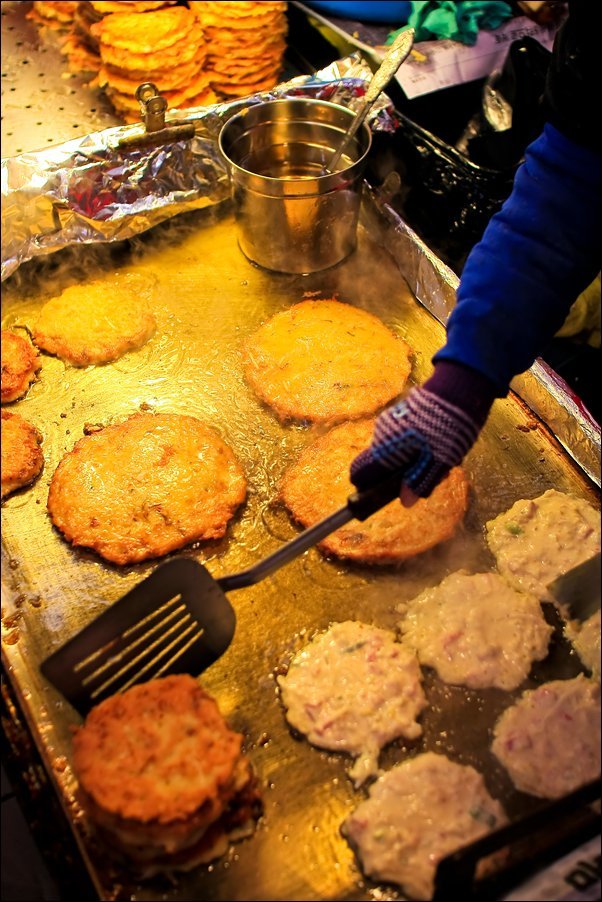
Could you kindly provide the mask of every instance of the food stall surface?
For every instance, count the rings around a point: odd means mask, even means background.
[[[158,305],[160,330],[149,346],[107,367],[65,372],[59,360],[45,357],[45,377],[26,400],[27,411],[48,425],[46,471],[36,485],[11,501],[5,547],[12,565],[6,577],[10,602],[17,601],[22,615],[6,653],[36,732],[48,771],[63,798],[67,813],[74,814],[73,779],[69,765],[69,735],[74,716],[39,676],[38,663],[57,643],[57,633],[71,632],[144,576],[153,565],[119,571],[106,567],[89,553],[72,551],[51,528],[43,514],[48,481],[62,454],[80,437],[85,425],[130,413],[134,402],[156,409],[208,410],[217,426],[234,439],[254,485],[249,504],[224,543],[210,549],[188,549],[221,575],[248,565],[296,533],[287,516],[273,501],[282,471],[308,439],[306,427],[283,427],[252,396],[239,375],[240,342],[269,315],[313,292],[324,297],[336,296],[376,313],[417,350],[412,379],[422,381],[428,373],[430,356],[442,340],[443,326],[414,300],[371,216],[363,219],[357,253],[345,264],[317,277],[269,275],[248,263],[238,249],[230,210],[204,212],[164,226],[113,256],[110,250],[86,258],[86,277],[103,276],[120,266],[155,272],[160,282]],[[532,496],[552,486],[598,501],[596,492],[553,439],[515,398],[497,404],[492,427],[483,437],[469,467],[474,494],[465,526],[452,542],[399,571],[347,567],[310,552],[267,585],[235,595],[239,625],[231,650],[206,674],[206,684],[236,728],[244,731],[264,788],[267,816],[254,838],[240,845],[210,872],[186,875],[180,885],[122,889],[124,897],[154,899],[350,899],[400,898],[364,884],[337,827],[355,800],[348,780],[346,759],[317,751],[289,735],[275,691],[274,674],[307,633],[342,615],[393,626],[394,602],[408,599],[452,569],[492,565],[482,538],[483,523],[521,496]],[[495,715],[508,700],[497,692],[475,693],[444,686],[428,679],[431,708],[425,720],[425,745],[457,751],[466,762],[484,762],[483,740]],[[52,274],[54,289],[72,279],[77,259],[68,254],[62,267],[59,255],[46,266],[28,266],[6,287],[7,324],[24,323],[35,314],[50,290],[42,274]],[[83,831],[80,838],[102,899],[116,891],[116,882],[93,847],[87,848]],[[489,777],[516,816],[534,807],[512,791],[504,774],[489,763]],[[53,898],[54,889],[41,880],[28,898]],[[407,751],[400,744],[385,751],[383,762],[388,766]],[[573,673],[576,658],[564,655],[564,665]],[[546,667],[538,669],[534,682],[546,679]]]

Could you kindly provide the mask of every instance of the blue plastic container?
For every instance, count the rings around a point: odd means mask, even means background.
[[[313,8],[325,15],[329,14],[357,21],[390,23],[400,27],[406,23],[411,12],[411,2],[335,2],[324,2],[304,0],[306,6]]]

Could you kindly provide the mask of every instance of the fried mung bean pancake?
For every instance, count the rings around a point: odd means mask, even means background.
[[[8,403],[16,400],[24,396],[28,390],[31,383],[35,381],[37,373],[41,365],[39,355],[29,339],[19,333],[9,330],[1,330],[1,403]]]
[[[72,22],[78,5],[77,0],[45,0],[34,0],[32,7],[27,14],[27,18],[32,20],[40,25],[48,26],[53,29],[68,29]]]
[[[42,469],[44,462],[44,458],[40,446],[43,440],[42,434],[35,426],[19,415],[2,409],[1,416],[1,498],[5,497],[16,490],[29,484],[38,476]]]
[[[33,339],[36,346],[76,366],[107,363],[117,359],[127,352],[142,347],[155,331],[155,318],[150,308],[155,282],[148,276],[136,273],[118,274],[109,278],[71,286],[43,305],[33,331]]]
[[[285,38],[288,28],[285,3],[269,2],[208,2],[197,0],[190,7],[201,24],[209,45],[207,68],[213,88],[225,97],[239,97],[266,90],[274,86],[282,69],[283,56],[286,45]]]
[[[90,0],[90,4],[94,10],[103,15],[128,12],[141,13],[155,11],[161,8],[174,5],[177,0],[148,0],[148,2],[137,2],[137,0],[118,0],[118,2],[102,2],[102,0]]]
[[[403,507],[397,498],[363,522],[352,521],[318,544],[323,552],[354,561],[375,564],[394,564],[423,552],[452,537],[466,511],[468,502],[468,482],[462,468],[456,466],[427,498],[421,498],[410,508]],[[281,487],[281,498],[295,519],[307,528],[344,506],[348,498],[355,490],[349,478],[350,464],[359,452],[369,446],[373,432],[374,420],[345,423],[336,427],[306,446],[295,463],[285,473]]]
[[[53,522],[72,545],[91,548],[105,559],[117,564],[126,564],[160,556],[195,541],[218,539],[224,535],[227,524],[246,495],[246,480],[240,465],[231,449],[213,430],[194,417],[188,415],[138,413],[120,423],[83,437],[60,462],[51,480],[48,499],[48,511]]]
[[[79,781],[85,790],[104,810],[128,819],[166,823],[186,817],[227,791],[241,753],[242,735],[231,730],[224,720],[214,699],[206,693],[192,676],[178,675],[150,681],[108,698],[90,711],[83,726],[75,733],[73,743],[73,764]]]
[[[137,53],[155,53],[171,46],[186,38],[196,24],[195,17],[187,7],[170,7],[142,14],[127,12],[105,16],[102,21],[91,27],[92,33],[96,35],[102,43]]]
[[[281,421],[289,418],[318,422],[333,422],[361,417],[375,412],[396,397],[404,387],[411,368],[409,346],[373,314],[333,299],[303,301],[272,317],[248,340],[244,352],[244,371],[246,379],[260,398],[275,410]]]

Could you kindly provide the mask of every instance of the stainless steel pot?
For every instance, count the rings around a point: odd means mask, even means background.
[[[293,273],[311,273],[331,267],[346,258],[355,249],[362,185],[362,175],[371,143],[371,130],[364,123],[350,143],[335,172],[327,173],[326,165],[341,142],[353,118],[353,111],[325,101],[300,98],[289,98],[257,104],[234,116],[225,123],[219,137],[219,146],[229,172],[241,250],[249,260],[271,270]]]

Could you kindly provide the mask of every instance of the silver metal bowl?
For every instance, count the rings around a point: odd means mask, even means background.
[[[326,171],[326,164],[340,144],[354,116],[349,109],[325,101],[299,98],[289,98],[257,104],[230,118],[221,129],[219,147],[229,172],[241,250],[251,261],[271,270],[293,273],[311,273],[331,267],[346,258],[355,248],[362,184],[362,175],[371,145],[371,131],[365,123],[359,130],[333,173]]]

